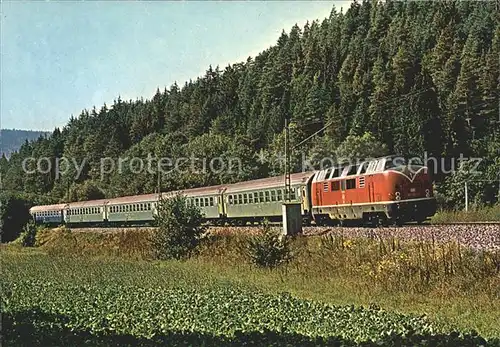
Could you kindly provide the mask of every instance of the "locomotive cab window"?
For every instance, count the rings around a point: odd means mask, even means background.
[[[332,182],[331,183],[331,191],[336,191],[340,190],[340,182],[338,181],[334,181]]]
[[[356,187],[356,179],[349,179],[347,180],[346,181],[346,188],[349,189],[355,189]]]
[[[344,191],[346,190],[346,182],[347,181],[343,180],[341,181],[340,182],[341,190]]]

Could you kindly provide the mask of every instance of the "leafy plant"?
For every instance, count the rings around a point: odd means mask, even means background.
[[[150,236],[154,259],[181,259],[189,256],[198,244],[205,229],[202,225],[203,214],[198,207],[188,204],[186,198],[180,195],[176,195],[171,197],[161,199],[158,204],[155,220],[159,229]]]
[[[34,223],[31,220],[24,228],[19,237],[21,245],[24,247],[31,247],[35,246],[36,237],[37,229]]]
[[[249,257],[254,264],[261,267],[270,268],[274,268],[289,262],[293,258],[290,239],[283,235],[277,231],[272,229],[268,221],[265,219],[261,233],[247,239],[246,250]]]

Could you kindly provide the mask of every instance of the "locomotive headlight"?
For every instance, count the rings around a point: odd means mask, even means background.
[[[425,190],[426,197],[430,197],[430,190],[428,189]]]
[[[400,200],[401,199],[400,192],[396,192],[395,194],[395,198],[396,200]]]

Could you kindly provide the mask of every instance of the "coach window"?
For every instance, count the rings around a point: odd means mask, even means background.
[[[346,188],[349,189],[355,189],[356,187],[356,179],[349,179],[347,180],[346,181]]]
[[[265,202],[270,202],[270,193],[269,191],[265,191]]]
[[[245,192],[243,195],[243,202],[244,204],[248,204],[248,196]]]
[[[209,199],[209,206],[214,206],[214,199],[215,198],[211,197]]]
[[[277,191],[277,201],[282,201],[282,191],[283,190],[279,189]]]
[[[346,190],[346,185],[345,180],[343,180],[340,182],[341,186],[341,190],[344,191]]]
[[[248,196],[248,202],[249,204],[253,204],[253,193],[249,193]]]
[[[210,206],[209,203],[209,199],[207,196],[205,199],[205,206]]]
[[[340,185],[339,181],[334,181],[332,182],[331,183],[331,191],[336,191],[340,190]]]
[[[293,187],[291,190],[291,194],[290,198],[291,200],[295,200],[296,198],[296,191]]]
[[[262,192],[259,192],[259,202],[263,203],[264,201],[265,203],[264,196],[264,192],[260,191]]]
[[[233,195],[229,195],[228,198],[228,202],[231,206],[233,203]]]
[[[271,201],[274,202],[276,201],[276,192],[277,191],[273,190],[271,192]]]

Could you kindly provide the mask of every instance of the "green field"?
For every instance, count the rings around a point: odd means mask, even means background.
[[[295,297],[287,293],[269,293],[251,285],[215,277],[189,263],[157,263],[104,259],[51,257],[38,252],[13,252],[3,250],[2,257],[3,274],[1,284],[6,345],[121,345],[153,344],[164,341],[169,344],[216,345],[237,343],[262,344],[274,343],[296,345],[334,344],[353,345],[368,341],[377,341],[385,345],[418,344],[430,340],[476,345],[485,340],[477,336],[449,334],[444,329],[422,317],[387,312],[376,307],[364,308],[349,305],[337,306]]]
[[[146,246],[138,236],[137,231],[119,236],[65,231],[61,234],[45,233],[45,244],[32,248],[22,248],[11,245],[1,247],[1,290],[4,339],[7,346],[56,346],[81,345],[96,346],[153,345],[163,342],[169,345],[292,345],[471,345],[499,345],[500,332],[497,321],[500,314],[498,276],[494,271],[498,254],[480,257],[473,253],[461,251],[463,265],[454,258],[451,245],[441,248],[444,256],[436,255],[436,265],[427,257],[429,277],[424,284],[418,275],[406,277],[414,255],[413,250],[424,245],[401,244],[396,240],[386,244],[370,241],[317,238],[300,238],[294,241],[295,259],[287,266],[273,271],[255,268],[246,261],[241,251],[242,237],[230,236],[216,237],[189,260],[160,262],[143,259],[132,260],[129,254],[142,254],[138,250]],[[455,273],[445,275],[446,266],[436,266],[447,261],[455,262]],[[474,278],[459,269],[466,264],[473,271],[482,272]]]

